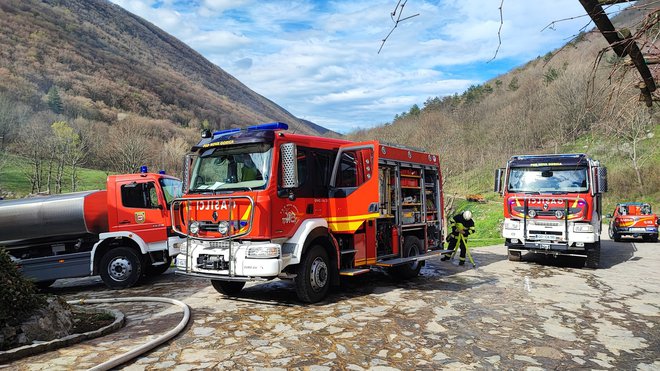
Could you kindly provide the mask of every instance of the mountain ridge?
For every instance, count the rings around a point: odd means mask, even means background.
[[[213,64],[196,51],[148,21],[105,0],[33,0],[29,1],[3,1],[0,5],[0,36],[5,52],[0,51],[0,76],[8,76],[0,82],[0,90],[43,109],[43,97],[51,86],[56,86],[63,97],[64,114],[109,122],[115,121],[119,112],[131,112],[154,119],[166,119],[180,126],[193,126],[205,120],[214,128],[242,127],[270,121],[285,121],[292,129],[305,134],[319,135],[332,132],[315,124],[310,125],[268,99],[253,91],[221,68]]]

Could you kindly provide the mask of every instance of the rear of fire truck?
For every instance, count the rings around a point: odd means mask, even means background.
[[[541,253],[556,256],[562,255],[586,258],[585,265],[590,268],[597,268],[600,262],[601,206],[602,193],[607,190],[606,169],[597,161],[590,159],[586,154],[555,154],[551,155],[533,155],[515,156],[510,159],[505,169],[496,169],[495,190],[503,195],[504,207],[504,220],[502,233],[508,250],[508,258],[512,261],[520,261],[523,252]]]

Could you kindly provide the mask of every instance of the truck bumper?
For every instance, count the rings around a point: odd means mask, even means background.
[[[614,229],[615,233],[621,235],[641,236],[648,235],[658,235],[658,227],[619,227]]]
[[[288,259],[283,259],[281,253],[281,245],[268,242],[236,242],[222,241],[210,243],[206,241],[190,241],[183,245],[180,253],[176,259],[177,273],[195,277],[239,281],[247,281],[267,279],[277,277],[288,262]],[[268,257],[253,257],[254,253],[267,251],[273,254],[277,252],[276,256]]]
[[[503,236],[506,240],[506,245],[510,250],[517,251],[528,251],[556,255],[563,255],[586,256],[586,251],[600,241],[600,230],[592,226],[590,232],[575,232],[583,227],[589,228],[590,223],[581,223],[569,222],[568,227],[563,223],[559,221],[535,220],[529,221],[524,229],[522,221],[517,221],[505,220],[503,232]],[[517,224],[518,228],[510,228],[516,226]]]

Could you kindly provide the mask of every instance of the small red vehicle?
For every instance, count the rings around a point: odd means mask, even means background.
[[[609,226],[609,237],[615,241],[620,241],[623,236],[641,237],[646,241],[658,242],[658,225],[660,224],[658,216],[652,213],[651,205],[647,203],[631,202],[627,203],[621,203],[617,204],[612,215],[607,215],[611,220]]]

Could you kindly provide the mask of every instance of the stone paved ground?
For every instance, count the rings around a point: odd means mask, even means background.
[[[479,264],[478,269],[465,268],[437,260],[430,261],[418,279],[403,283],[395,281],[382,271],[344,281],[342,290],[331,295],[327,301],[314,305],[303,305],[296,302],[294,286],[282,281],[248,285],[238,299],[227,299],[213,290],[208,281],[184,278],[168,273],[139,287],[121,291],[106,290],[98,278],[58,282],[52,291],[70,299],[121,296],[162,296],[176,298],[189,304],[192,310],[192,322],[178,337],[123,367],[127,370],[175,369],[300,369],[319,370],[342,369],[356,370],[427,369],[631,369],[647,370],[660,369],[660,244],[604,241],[602,253],[603,270],[579,269],[580,262],[527,255],[525,262],[517,263],[507,261],[505,247],[476,248],[473,253]],[[181,317],[178,307],[159,304],[141,303],[137,305],[113,305],[128,315],[128,325],[116,333],[56,351],[26,358],[5,366],[17,370],[63,370],[88,368],[102,362],[175,326]]]

